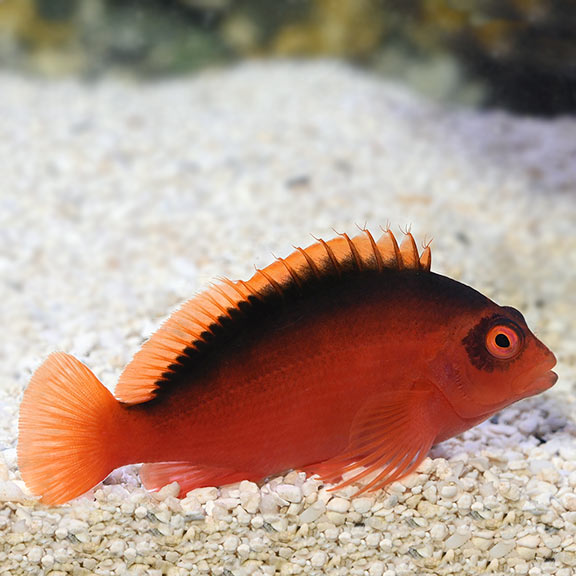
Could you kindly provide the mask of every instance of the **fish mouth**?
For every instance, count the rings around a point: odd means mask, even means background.
[[[537,394],[546,390],[552,387],[556,383],[558,379],[558,375],[554,371],[550,370],[550,371],[537,378],[532,382],[530,386],[530,390],[531,394]]]

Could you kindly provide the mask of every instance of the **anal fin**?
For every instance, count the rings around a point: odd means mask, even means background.
[[[180,486],[180,497],[184,496],[190,491],[197,488],[209,486],[220,486],[241,481],[249,478],[249,474],[225,468],[202,467],[186,462],[162,462],[143,464],[140,470],[140,478],[145,488],[152,491],[158,490],[164,486],[176,481]]]
[[[437,436],[442,417],[436,409],[443,405],[443,401],[436,402],[439,394],[435,386],[428,382],[418,382],[409,389],[383,393],[368,401],[360,410],[354,420],[351,430],[349,445],[342,453],[330,459],[307,467],[305,471],[319,475],[325,483],[339,483],[331,489],[336,490],[355,483],[369,476],[369,481],[360,488],[356,495],[381,488],[413,472],[427,455]],[[348,478],[342,481],[344,473]]]

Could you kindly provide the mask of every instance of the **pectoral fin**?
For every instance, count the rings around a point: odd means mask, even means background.
[[[426,456],[437,436],[439,423],[434,411],[435,399],[439,393],[434,385],[428,382],[418,382],[411,389],[384,393],[366,403],[357,414],[352,425],[349,445],[340,455],[308,468],[317,474],[327,483],[340,482],[332,489],[336,490],[352,484],[368,476],[372,476],[369,482],[362,487],[357,494],[381,488],[413,472]],[[340,481],[343,473],[356,472],[344,481]]]

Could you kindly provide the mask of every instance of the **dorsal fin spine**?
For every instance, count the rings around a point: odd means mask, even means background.
[[[426,245],[420,256],[419,261],[420,268],[424,270],[429,271],[431,267],[431,251],[429,245]]]
[[[221,285],[216,284],[212,287],[216,290],[230,303],[232,309],[236,309],[237,305],[237,301],[236,303],[226,292]],[[227,279],[225,278],[220,279],[223,283],[227,283]],[[230,313],[228,308],[228,314],[230,317]]]
[[[244,297],[245,299],[250,296],[255,298],[260,301],[262,301],[262,294],[255,289],[251,284],[251,280],[247,282],[242,280],[238,280],[234,285],[241,286],[245,289],[247,293]]]
[[[411,233],[407,230],[400,246],[400,252],[404,268],[419,268],[419,257],[417,247],[415,243],[414,239]]]
[[[189,340],[189,336],[187,339],[183,336],[179,336],[175,330],[171,330],[170,333],[170,341],[184,346],[188,346],[190,344]],[[179,330],[182,334],[186,334],[187,333],[183,330]]]
[[[403,265],[398,244],[391,230],[388,227],[384,232],[380,239],[378,240],[377,244],[380,249],[380,253],[385,261],[384,268],[395,268],[400,271],[403,267]]]
[[[184,318],[184,311],[182,310],[182,314],[178,315],[178,317],[173,317],[173,323],[175,326],[175,328],[185,333],[189,333],[191,323],[188,319]],[[183,321],[186,320],[186,322]]]
[[[171,359],[172,355],[168,350],[165,350],[164,353],[160,353],[157,349],[156,351],[150,352],[150,358],[153,360],[159,360],[164,362],[168,359]]]
[[[268,274],[261,269],[256,269],[257,273],[264,277],[264,278],[268,283],[276,291],[279,296],[283,298],[285,294],[284,291],[277,281]]]
[[[188,334],[192,331],[197,327],[202,328],[203,322],[197,318],[190,316],[188,312],[182,309],[182,314],[177,314],[177,318],[173,318],[173,322],[177,328],[183,332]]]
[[[238,293],[240,297],[240,301],[244,301],[249,295],[251,295],[259,299],[259,295],[254,294],[252,290],[248,288],[247,283],[241,280],[234,282],[226,278],[225,277],[224,282]],[[238,308],[238,302],[235,303],[235,308]],[[244,293],[240,287],[244,288],[245,292]]]
[[[222,316],[229,318],[230,318],[230,315],[228,309],[220,304],[217,299],[208,292],[206,295],[207,299],[210,301],[213,306],[219,310],[220,310]],[[216,285],[212,285],[213,288],[216,288]],[[221,290],[220,293],[222,293]]]
[[[305,249],[301,248],[302,247],[297,247],[298,252],[302,254],[307,262],[313,274],[315,275],[316,279],[320,279],[321,278],[321,274],[316,265],[314,261],[308,254]]]
[[[282,263],[298,288],[300,291],[302,288],[302,282],[295,271],[288,263],[284,258],[278,257],[277,260],[278,261]]]
[[[365,233],[368,238],[377,264],[377,268],[380,273],[383,270],[384,266],[383,262],[382,257],[378,248],[375,240],[373,236],[367,229],[361,230]]]
[[[340,265],[333,251],[326,241],[322,239],[317,239],[322,245],[325,249],[328,256],[338,276],[341,276],[342,270]]]
[[[354,243],[346,233],[338,234],[345,238],[347,242],[354,260],[356,265],[356,267],[359,271],[363,270],[364,266],[362,260],[358,251]]]
[[[213,324],[221,325],[220,323],[220,319],[205,308],[205,306],[199,306],[198,309],[202,314],[208,318],[211,322]]]
[[[403,269],[404,267],[403,261],[401,255],[400,249],[397,241],[395,237],[389,229],[387,234],[391,241],[393,246],[395,257],[396,262],[399,270]]]

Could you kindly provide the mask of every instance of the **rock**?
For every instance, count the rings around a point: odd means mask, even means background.
[[[293,503],[298,503],[302,501],[302,491],[300,487],[294,485],[288,484],[279,484],[276,488],[276,492],[280,497],[288,502]]]
[[[516,540],[516,545],[528,548],[537,548],[541,542],[539,534],[529,534]]]
[[[0,481],[0,501],[5,502],[23,502],[28,499],[25,495],[21,489],[15,482],[11,481]]]
[[[444,545],[446,549],[455,549],[460,547],[467,542],[470,538],[470,533],[468,528],[464,527],[460,527],[449,537],[445,540]]]
[[[325,552],[321,550],[317,550],[319,551],[314,552],[310,558],[310,562],[313,567],[318,568],[322,568],[326,563],[328,558]]]
[[[355,511],[361,514],[364,514],[370,511],[374,503],[374,499],[369,497],[360,497],[352,499],[352,506]]]
[[[350,501],[343,498],[333,497],[327,504],[327,510],[343,514],[349,510],[350,505]]]
[[[316,521],[321,516],[326,512],[326,506],[321,502],[316,502],[301,513],[299,517],[300,522],[304,523],[308,523]]]
[[[488,553],[491,559],[498,559],[503,557],[507,555],[514,549],[515,545],[514,541],[500,541],[491,548]]]
[[[222,545],[225,551],[230,552],[236,551],[238,547],[240,542],[238,537],[235,535],[231,534],[231,535],[226,536],[223,541]]]
[[[458,494],[458,490],[457,486],[453,485],[448,485],[450,486],[443,486],[441,489],[441,494],[442,498],[449,499],[454,499]]]

